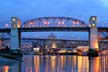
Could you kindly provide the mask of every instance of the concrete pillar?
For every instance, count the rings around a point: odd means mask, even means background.
[[[12,17],[11,20],[11,28],[10,37],[11,35],[10,42],[10,46],[12,50],[14,50],[19,49],[19,37],[18,30],[18,26],[17,22],[18,24],[18,19],[16,17]]]
[[[98,34],[97,25],[96,27],[97,23],[97,17],[95,16],[91,16],[89,22],[90,20],[90,49],[98,50]]]
[[[18,36],[19,34],[18,38],[19,36],[19,48],[21,48],[21,33],[22,32],[18,31]]]

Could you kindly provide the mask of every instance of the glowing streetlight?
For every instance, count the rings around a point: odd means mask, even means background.
[[[49,24],[49,21],[45,21],[44,23],[47,28]]]
[[[95,24],[93,22],[92,27],[95,27]]]
[[[17,28],[17,27],[16,23],[17,19],[16,17],[12,17],[11,21],[12,19],[12,28]]]
[[[17,27],[20,28],[20,27],[21,22],[19,18],[18,20]]]
[[[15,16],[14,18],[13,16],[12,21],[14,21],[15,23],[16,19]]]

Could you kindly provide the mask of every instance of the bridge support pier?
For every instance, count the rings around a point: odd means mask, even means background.
[[[19,33],[18,35],[19,31],[18,33],[18,27],[17,22],[18,24],[18,19],[16,17],[12,17],[11,20],[11,29],[10,36],[11,34],[10,42],[10,46],[12,50],[20,49],[19,48]]]
[[[90,36],[89,35],[90,39],[89,37],[90,42],[88,43],[90,43],[89,52],[88,50],[88,55],[93,56],[97,56],[98,54],[98,31],[96,26],[97,22],[97,20],[96,16],[91,16],[90,19],[90,32],[89,30],[90,34],[89,32]]]
[[[18,35],[19,43],[19,48],[21,48],[21,32],[18,31]]]

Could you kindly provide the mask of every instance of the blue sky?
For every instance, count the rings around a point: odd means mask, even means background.
[[[99,23],[98,25],[101,25],[104,21],[107,25],[108,19],[108,0],[1,0],[0,3],[0,26],[6,23],[10,23],[10,19],[12,16],[16,16],[20,18],[22,22],[26,21],[27,20],[40,17],[57,16],[70,17],[79,19],[86,22],[87,24],[88,22],[88,20],[90,16],[97,16],[99,20],[98,19]],[[67,34],[70,35],[69,37],[71,37],[72,34]],[[83,38],[83,34],[81,34],[82,36]],[[57,35],[59,36],[62,34]],[[62,33],[63,35],[65,34],[63,33]],[[87,35],[87,34],[88,33],[84,34]]]

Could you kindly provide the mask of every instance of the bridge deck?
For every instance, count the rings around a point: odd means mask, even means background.
[[[81,32],[87,32],[91,29],[88,27],[37,27],[33,28],[20,28],[18,29],[20,33],[21,32],[39,32],[42,31],[40,32],[45,31],[81,31],[79,32],[83,31]],[[98,27],[98,31],[101,32],[108,32],[108,28],[106,27]],[[0,31],[1,33],[6,32],[10,32],[11,29],[9,28],[0,28]]]

